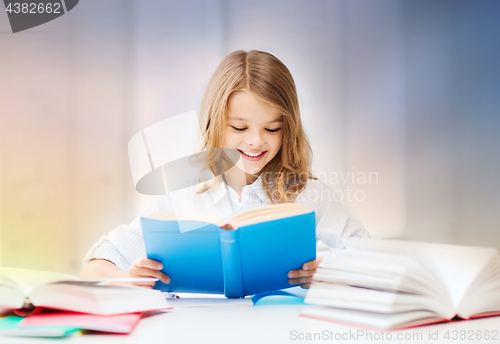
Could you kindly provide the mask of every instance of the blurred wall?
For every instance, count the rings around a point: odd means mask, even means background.
[[[205,86],[220,60],[231,51],[258,49],[273,53],[289,67],[297,84],[302,117],[313,148],[315,173],[332,187],[342,191],[344,205],[376,235],[442,242],[467,243],[500,247],[500,184],[497,177],[500,173],[500,96],[500,1],[389,0],[227,1],[85,0],[65,16],[28,31],[12,34],[5,11],[0,11],[0,264],[78,273],[84,253],[102,235],[122,223],[129,223],[154,197],[136,194],[130,174],[127,152],[127,141],[141,129],[169,116],[199,108]]]

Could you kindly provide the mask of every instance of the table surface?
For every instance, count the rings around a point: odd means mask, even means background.
[[[121,343],[239,343],[309,343],[313,342],[324,343],[385,343],[389,342],[400,343],[500,343],[500,334],[494,339],[483,339],[487,330],[491,337],[492,331],[500,332],[500,317],[494,317],[445,323],[403,330],[378,332],[303,317],[299,315],[306,305],[293,304],[279,305],[259,305],[251,307],[178,307],[167,312],[142,319],[132,333],[127,335],[93,334],[77,335],[62,339],[37,339],[13,337],[0,337],[0,343],[14,344],[19,343]]]

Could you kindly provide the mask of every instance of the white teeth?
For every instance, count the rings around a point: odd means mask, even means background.
[[[265,152],[258,153],[254,153],[243,151],[242,152],[246,155],[251,157],[255,157],[260,155],[264,153]]]

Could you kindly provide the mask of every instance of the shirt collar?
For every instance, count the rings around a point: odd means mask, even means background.
[[[261,201],[266,201],[267,195],[263,187],[262,182],[262,173],[252,184],[245,186],[254,190],[257,195]],[[223,180],[220,184],[215,187],[211,192],[211,194],[214,204],[218,203],[226,194],[230,190],[225,186],[227,186]]]
[[[267,195],[263,187],[262,180],[262,173],[253,183],[247,186],[248,187],[254,190],[262,202],[263,201],[267,198]]]
[[[223,180],[220,184],[215,187],[215,189],[211,190],[211,194],[213,201],[214,204],[218,203],[223,197],[227,192],[224,181]]]

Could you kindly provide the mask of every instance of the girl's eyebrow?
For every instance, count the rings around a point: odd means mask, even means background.
[[[228,120],[241,121],[248,121],[244,118],[238,117],[228,117]],[[283,122],[282,118],[277,118],[277,119],[270,121],[266,124],[269,124],[279,122]]]
[[[228,120],[233,120],[246,121],[246,119],[239,117],[228,117]]]
[[[268,124],[273,123],[279,122],[283,122],[282,118],[280,118],[282,117],[278,118],[274,120],[268,122]]]

